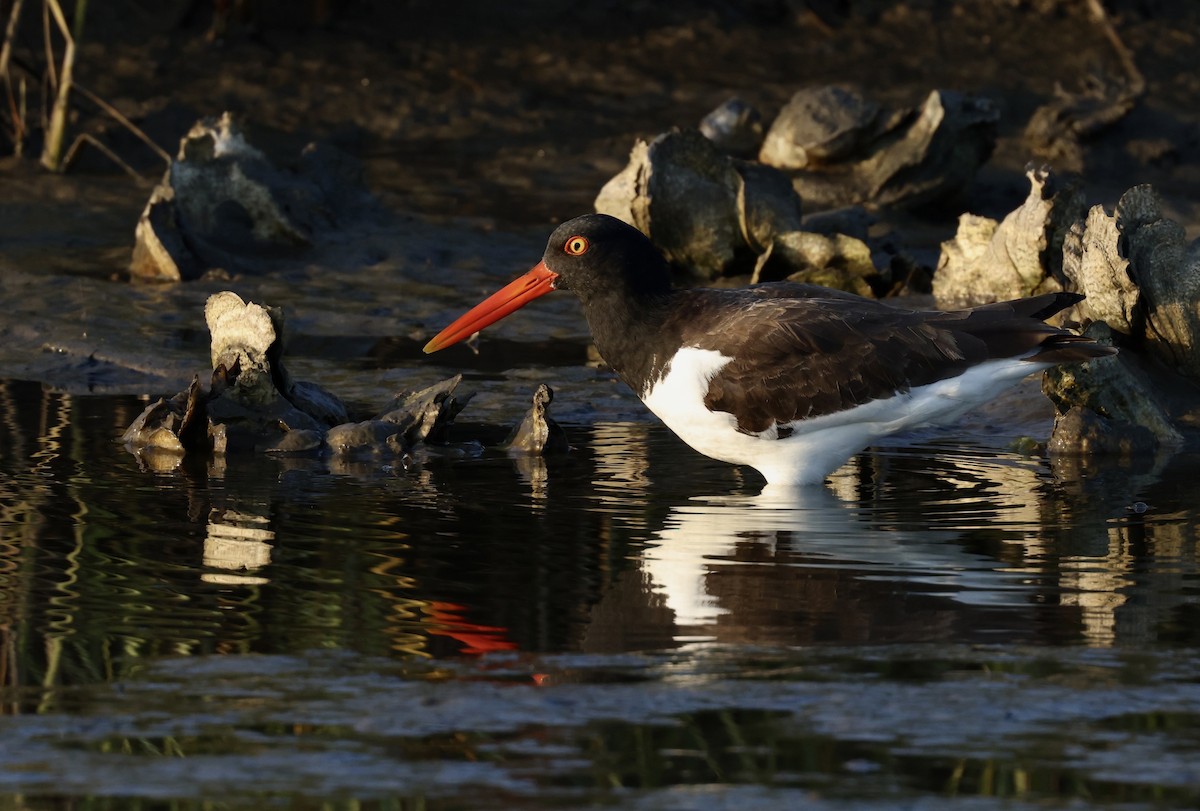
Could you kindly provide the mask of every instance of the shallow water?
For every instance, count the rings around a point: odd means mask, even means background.
[[[1184,455],[1131,468],[1081,469],[1006,452],[999,434],[939,432],[864,452],[835,475],[829,487],[764,492],[753,473],[701,459],[653,422],[616,420],[566,424],[574,450],[564,457],[516,462],[498,453],[430,455],[408,469],[379,458],[342,466],[328,461],[234,457],[215,465],[153,467],[126,452],[115,439],[144,403],[140,397],[71,395],[14,380],[1,385],[0,508],[0,807],[221,807],[500,808],[608,806],[636,808],[829,808],[1088,806],[1194,807],[1200,799],[1200,540],[1194,482],[1200,459]],[[459,450],[498,429],[470,422],[458,427]]]

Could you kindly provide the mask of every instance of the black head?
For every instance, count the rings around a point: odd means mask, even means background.
[[[427,354],[458,342],[557,288],[570,289],[581,300],[594,332],[621,329],[616,325],[647,316],[670,292],[669,268],[661,254],[640,231],[610,216],[593,213],[561,224],[551,236],[542,261],[446,327],[424,346]]]
[[[661,253],[642,232],[616,218],[602,214],[589,214],[561,223],[550,236],[543,259],[545,266],[559,277],[555,282],[556,288],[572,290],[584,303],[602,293],[632,294],[636,298],[663,295],[671,290],[669,267]]]

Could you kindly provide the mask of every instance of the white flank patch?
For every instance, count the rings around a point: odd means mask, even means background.
[[[760,470],[770,484],[795,485],[817,484],[858,452],[882,436],[954,420],[971,409],[994,398],[1021,379],[1052,365],[1008,359],[985,362],[956,377],[915,388],[906,393],[873,401],[844,411],[787,424],[794,434],[783,439],[775,439],[776,427],[760,435],[739,432],[733,414],[709,411],[703,404],[711,378],[733,359],[715,351],[684,346],[672,359],[667,374],[642,393],[642,401],[681,439],[702,454],[728,463],[748,465]]]

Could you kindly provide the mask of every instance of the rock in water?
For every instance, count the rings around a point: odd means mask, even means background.
[[[1102,451],[1109,448],[1124,453],[1156,445],[1179,446],[1183,440],[1165,403],[1158,394],[1157,387],[1140,367],[1143,363],[1127,350],[1114,358],[1103,358],[1080,364],[1071,364],[1052,368],[1043,375],[1042,389],[1055,405],[1058,412],[1050,445],[1058,453],[1074,448],[1076,452]],[[1113,344],[1113,333],[1104,323],[1096,322],[1084,332],[1087,337],[1109,345]]]
[[[293,381],[284,363],[284,318],[281,310],[246,302],[229,290],[210,296],[205,308],[205,318],[211,334],[210,355],[213,367],[238,368],[239,372],[222,397],[250,411],[261,411],[281,418],[293,428],[313,428],[343,423],[348,419],[345,406],[339,399],[316,384]],[[280,415],[290,410],[297,412],[288,418]]]
[[[228,369],[236,367],[240,370],[227,395],[251,408],[262,408],[272,403],[280,394],[272,378],[272,367],[269,355],[278,338],[274,319],[283,320],[277,309],[273,319],[271,310],[261,305],[246,302],[233,292],[225,291],[210,296],[205,307],[205,318],[210,334],[210,358],[213,369],[223,366]]]
[[[553,390],[544,383],[539,385],[535,391],[531,408],[501,446],[511,454],[541,455],[566,452],[569,447],[565,431],[550,417],[550,405],[553,400]]]
[[[156,454],[157,466],[168,470],[187,454],[253,449],[274,454],[316,453],[328,447],[339,458],[359,453],[405,455],[421,442],[441,442],[450,423],[470,399],[470,395],[456,398],[452,395],[461,380],[461,374],[416,392],[397,395],[377,418],[350,424],[345,407],[339,399],[315,383],[294,381],[284,365],[284,319],[282,310],[244,301],[233,292],[225,291],[209,297],[204,312],[211,334],[210,358],[214,369],[210,391],[202,391],[197,378],[188,389],[169,400],[159,399],[146,408],[126,431],[123,438],[130,450],[147,460],[146,454]]]
[[[222,392],[226,370],[222,367],[214,372],[211,389],[206,393],[200,385],[198,376],[194,377],[189,387],[169,400],[161,398],[150,404],[129,426],[121,438],[127,449],[155,470],[166,472],[177,467],[185,456],[196,455],[222,454],[226,451],[227,438],[224,426],[213,422],[209,417],[207,403]]]
[[[1146,319],[1144,339],[1151,352],[1169,366],[1195,382],[1200,382],[1200,240],[1188,245],[1183,227],[1163,216],[1159,199],[1150,186],[1138,186],[1128,191],[1119,201],[1115,214],[1118,229],[1124,238],[1131,276],[1143,294]]]
[[[458,397],[452,396],[462,379],[463,375],[459,374],[415,392],[398,394],[384,409],[377,419],[398,426],[396,441],[406,449],[422,442],[443,442],[449,426],[470,400],[474,394]]]

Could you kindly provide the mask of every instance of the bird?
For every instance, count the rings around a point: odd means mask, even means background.
[[[704,456],[757,469],[770,485],[815,485],[863,449],[884,436],[950,421],[996,397],[1028,375],[1062,364],[1113,355],[1118,350],[1044,321],[1084,298],[1076,293],[1056,292],[953,311],[908,309],[838,290],[797,282],[771,282],[740,288],[674,288],[668,261],[645,234],[619,219],[603,214],[586,214],[555,227],[540,263],[448,325],[423,347],[430,354],[465,339],[553,290],[570,290],[579,299],[597,349],[609,366],[680,439]]]

